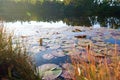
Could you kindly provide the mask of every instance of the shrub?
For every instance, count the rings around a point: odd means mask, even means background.
[[[16,44],[15,48],[14,46],[13,48],[12,40],[12,36],[7,34],[6,33],[5,29],[1,28],[0,29],[0,80],[6,80],[4,79],[11,80],[40,80],[38,72],[37,73],[36,67],[33,63],[32,59],[28,56],[24,46],[21,46],[21,44]]]

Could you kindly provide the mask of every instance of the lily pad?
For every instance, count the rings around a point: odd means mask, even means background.
[[[100,37],[98,35],[97,37],[93,37],[92,40],[100,42],[104,40]]]
[[[88,42],[88,44],[93,42],[92,41],[88,39],[79,39],[78,41],[78,45],[80,43],[81,44],[82,43],[86,43],[87,44]]]
[[[72,40],[62,40],[62,43],[66,44],[70,44],[75,42]]]
[[[79,29],[75,29],[73,30],[71,31],[73,32],[83,32]]]
[[[44,54],[43,57],[44,59],[49,60],[55,57],[51,54]]]
[[[63,51],[53,51],[52,54],[53,55],[56,57],[61,57],[65,56]]]
[[[72,44],[63,44],[62,43],[61,48],[70,48],[74,45]]]
[[[35,53],[41,52],[40,51],[40,47],[38,46],[34,46],[30,48],[30,52]]]
[[[38,67],[40,76],[42,76],[42,79],[49,80],[53,80],[59,76],[60,76],[62,72],[62,67],[61,69],[58,65],[54,64],[45,64],[43,65],[42,65]]]
[[[98,42],[94,44],[97,46],[102,47],[106,47],[108,45],[103,42]]]
[[[76,38],[86,38],[88,36],[86,35],[82,34],[84,35],[78,35],[74,37]]]
[[[49,48],[53,49],[57,49],[60,48],[60,45],[54,45]]]
[[[64,76],[63,77],[71,80],[73,78],[74,72],[73,73],[74,69],[74,66],[73,65],[69,63],[66,63],[62,65],[63,69],[64,69],[62,75],[60,76]]]
[[[65,55],[69,55],[73,53],[72,52],[71,48],[65,48],[67,49],[63,49],[63,51]]]

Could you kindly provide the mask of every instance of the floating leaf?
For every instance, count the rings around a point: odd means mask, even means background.
[[[54,64],[45,64],[43,65],[42,65],[38,67],[40,75],[41,76],[43,76],[42,79],[49,80],[53,80],[59,76],[62,72],[62,67],[61,69],[58,65]]]
[[[51,54],[44,54],[43,57],[44,59],[49,60],[55,57]]]
[[[30,12],[26,12],[27,16],[31,16],[31,13]]]

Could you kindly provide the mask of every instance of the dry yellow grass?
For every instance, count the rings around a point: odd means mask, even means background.
[[[71,55],[70,57],[73,65],[74,67],[74,78],[72,79],[77,80],[120,80],[120,56],[118,56],[118,52],[116,44],[115,43],[115,47],[113,47],[115,51],[114,50],[114,55],[110,57],[103,55],[105,56],[95,56],[93,55],[98,53],[94,53],[91,49],[90,50],[88,46],[86,49],[87,54],[87,58],[88,60],[87,61],[83,60],[82,59],[80,56],[81,55],[73,56]],[[106,55],[107,51],[106,49],[104,53],[105,53]],[[110,61],[110,63],[108,63],[108,62],[108,57]]]

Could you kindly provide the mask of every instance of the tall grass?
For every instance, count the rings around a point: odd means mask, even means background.
[[[16,44],[16,45],[14,48],[12,45],[12,36],[7,34],[6,33],[5,28],[4,30],[3,26],[0,26],[0,80],[42,80],[39,77],[39,75],[36,69],[36,68],[33,63],[31,58],[28,56],[24,46],[19,45],[21,44]]]
[[[71,79],[76,80],[120,80],[120,56],[118,56],[119,50],[118,52],[117,47],[115,43],[115,47],[113,47],[115,51],[112,51],[115,53],[113,53],[114,55],[110,57],[109,55],[109,57],[104,55],[105,56],[94,56],[94,54],[98,54],[99,53],[95,53],[91,50],[93,49],[86,48],[87,56],[87,60],[83,60],[80,56],[80,55],[75,56],[71,55],[70,57],[73,65],[74,67],[74,77]],[[107,50],[105,50],[104,52],[106,55],[107,51]]]

